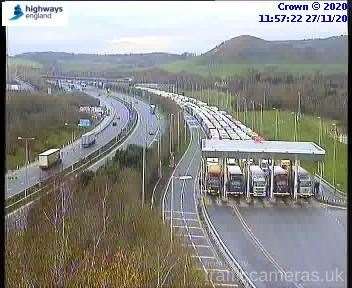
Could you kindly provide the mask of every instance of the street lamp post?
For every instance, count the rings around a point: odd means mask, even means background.
[[[336,178],[336,146],[337,134],[337,130],[336,123],[333,123],[334,131],[334,137],[333,160],[333,184],[335,190]]]
[[[24,140],[25,142],[26,149],[26,153],[25,158],[26,158],[25,169],[25,197],[27,196],[27,192],[28,176],[28,164],[29,160],[28,151],[28,141],[32,140],[36,140],[35,139],[34,137],[22,137],[20,136],[16,139],[20,140]]]
[[[261,109],[260,120],[260,134],[262,134],[262,130],[263,120],[263,106],[264,105],[260,104]]]
[[[171,246],[173,242],[173,207],[174,189],[174,179],[185,180],[191,179],[193,177],[188,175],[183,176],[179,176],[179,177],[172,175],[171,178],[171,197],[170,214],[170,234]]]
[[[245,126],[246,124],[247,116],[246,118],[247,112],[247,102],[245,97],[244,100],[244,106],[245,104],[244,109],[244,120]]]
[[[320,120],[319,130],[318,143],[321,148],[322,134],[322,118],[320,116],[316,117]],[[320,186],[319,184],[320,187],[321,185],[322,174],[323,172],[322,165],[321,161],[318,161],[318,172],[320,176],[319,181]]]
[[[63,124],[67,127],[71,126],[72,127],[71,140],[73,144],[74,141],[74,129],[75,125],[74,124],[70,124],[66,122]]]
[[[295,112],[291,112],[292,116],[293,114],[294,124],[294,130],[293,141],[297,141],[297,113]]]
[[[255,121],[256,123],[255,112],[255,105],[254,101],[250,101],[252,102],[252,129],[254,132],[256,124]]]
[[[274,107],[274,108],[272,109],[276,111],[275,116],[275,140],[278,140],[278,109]]]

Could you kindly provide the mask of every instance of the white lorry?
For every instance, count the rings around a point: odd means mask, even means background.
[[[226,188],[227,194],[238,195],[239,195],[243,194],[245,190],[244,179],[244,175],[237,161],[234,159],[229,158],[228,160],[227,158],[227,177]]]
[[[250,187],[250,193],[254,196],[266,196],[267,188],[267,180],[265,172],[261,169],[259,165],[252,165],[249,167]]]
[[[81,146],[84,148],[90,147],[91,145],[95,144],[96,140],[96,134],[94,130],[88,132],[83,135],[82,134],[81,141]]]
[[[39,167],[42,169],[47,169],[56,164],[60,163],[61,161],[60,153],[60,149],[50,149],[46,151],[39,154]]]
[[[312,178],[308,172],[301,167],[299,165],[298,170],[298,179],[297,177],[298,183],[298,188],[297,195],[303,197],[309,197],[313,195],[313,184],[314,182]],[[292,175],[295,175],[295,169],[293,167],[294,174]]]

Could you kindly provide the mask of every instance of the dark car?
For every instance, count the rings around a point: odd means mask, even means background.
[[[117,124],[118,123],[114,122],[113,121],[112,126],[116,126]]]

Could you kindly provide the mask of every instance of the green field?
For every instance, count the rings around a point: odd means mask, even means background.
[[[31,68],[42,68],[42,64],[41,64],[38,62],[27,59],[16,57],[9,57],[8,60],[8,64],[11,65],[16,65],[29,66]]]
[[[271,72],[288,72],[296,74],[309,74],[318,71],[324,74],[347,73],[347,64],[222,64],[214,65],[209,70],[209,66],[202,63],[198,63],[194,60],[181,60],[171,63],[162,65],[159,67],[168,71],[168,72],[177,73],[184,72],[198,74],[204,77],[215,76],[223,78],[230,76],[246,75],[252,69],[262,72],[266,71]]]
[[[239,112],[239,120],[244,123],[266,139],[271,140],[275,140],[275,122],[276,112],[272,110],[263,112],[262,125],[261,120],[260,111],[250,112],[249,110],[246,114],[246,121],[244,121],[245,116],[243,112]],[[333,182],[333,172],[334,162],[333,158],[334,140],[331,132],[333,128],[333,121],[328,119],[322,119],[322,134],[321,145],[326,151],[324,171],[323,177],[332,184]],[[320,120],[316,117],[307,115],[303,115],[300,120],[297,127],[298,135],[298,141],[311,141],[317,144],[319,143]],[[227,98],[225,93],[217,92],[211,90],[208,92],[193,91],[193,97],[200,99],[208,103],[208,98],[211,105],[215,105],[229,112],[236,118],[235,97]],[[335,164],[336,170],[336,187],[342,191],[347,192],[347,145],[336,141],[336,160]],[[278,139],[292,141],[294,140],[294,114],[290,111],[278,111]],[[317,173],[317,164],[310,162],[300,162],[308,171]],[[229,111],[227,102],[233,102],[232,111]],[[192,96],[192,91],[186,91],[184,95]]]

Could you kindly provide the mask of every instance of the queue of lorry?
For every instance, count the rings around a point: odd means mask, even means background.
[[[271,173],[273,173],[273,194],[276,196],[292,195],[295,175],[295,169],[289,165],[289,161],[285,160],[273,166],[273,172],[270,160],[263,159],[256,163],[252,159],[248,161],[244,159],[235,159],[227,158],[224,170],[223,163],[217,158],[206,158],[202,178],[203,189],[208,193],[212,195],[221,195],[224,189],[224,184],[227,195],[232,195],[236,196],[245,195],[249,188],[249,195],[256,197],[264,197],[268,196],[271,185]],[[311,175],[301,167],[297,168],[297,180],[298,188],[297,195],[303,197],[308,197],[313,195],[313,186],[314,182]]]

